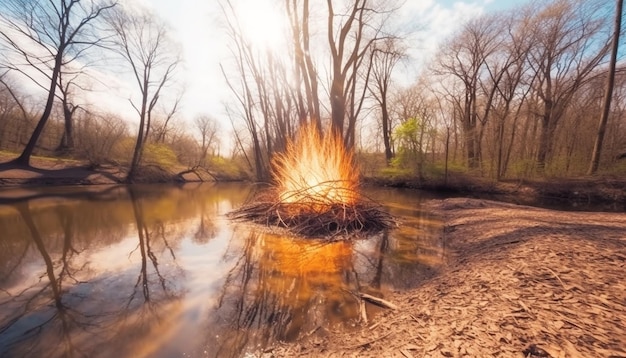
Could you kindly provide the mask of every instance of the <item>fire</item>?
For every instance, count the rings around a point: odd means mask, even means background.
[[[345,149],[341,137],[328,134],[322,136],[314,125],[302,127],[296,138],[288,143],[285,153],[274,157],[273,166],[276,185],[264,192],[260,192],[255,200],[242,206],[229,214],[232,219],[247,220],[266,225],[285,228],[295,234],[310,237],[334,237],[356,233],[376,232],[391,228],[396,224],[393,218],[379,204],[358,195],[358,173],[354,163],[353,152]]]
[[[353,153],[345,149],[342,139],[338,136],[328,133],[323,138],[315,125],[309,125],[301,128],[294,141],[287,143],[286,153],[276,156],[274,163],[275,175],[279,200],[284,203],[293,203],[316,212],[323,211],[333,205],[351,205],[358,201],[357,187],[358,183],[358,173],[353,162]]]

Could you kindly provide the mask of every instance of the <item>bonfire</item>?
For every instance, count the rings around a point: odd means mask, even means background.
[[[346,150],[340,137],[330,134],[322,136],[314,125],[302,127],[294,140],[289,142],[284,153],[275,156],[272,167],[275,186],[258,194],[252,201],[229,214],[231,218],[284,228],[298,235],[309,236],[333,236],[345,234],[381,231],[394,225],[394,219],[376,203],[360,195],[358,191],[359,179],[352,152]]]

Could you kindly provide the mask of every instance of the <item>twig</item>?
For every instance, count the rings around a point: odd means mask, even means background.
[[[398,306],[386,300],[364,293],[358,293],[359,296],[363,299],[380,306],[384,308],[388,308],[393,310],[397,310]]]
[[[330,202],[330,198],[322,196],[321,198],[307,196],[300,202],[285,202],[286,198],[283,195],[282,202],[274,191],[259,193],[255,202],[248,203],[228,214],[231,219],[240,220],[248,220],[256,223],[283,227],[297,234],[307,236],[323,236],[364,232],[376,232],[390,228],[397,225],[393,217],[374,202],[359,200],[352,204]]]
[[[561,279],[560,278],[554,271],[547,267],[544,267],[549,271],[553,274],[553,275],[560,283],[565,291],[569,291],[568,290]]]

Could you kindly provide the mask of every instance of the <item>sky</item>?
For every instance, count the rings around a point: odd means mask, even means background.
[[[149,8],[166,21],[171,28],[170,34],[181,46],[183,61],[178,74],[185,87],[185,91],[178,117],[189,128],[195,116],[207,114],[218,120],[225,136],[232,129],[223,104],[232,96],[220,70],[220,64],[227,62],[229,57],[228,41],[223,28],[224,16],[218,0],[120,0]],[[439,43],[454,32],[463,22],[482,13],[502,10],[524,3],[529,0],[405,0],[397,20],[403,26],[420,28],[408,40],[410,59],[404,68],[403,79],[409,84],[415,77],[420,67],[424,65]],[[247,35],[261,47],[268,47],[280,51],[281,41],[286,30],[281,27],[280,15],[276,5],[283,0],[230,0],[240,15],[238,19]],[[131,130],[136,127],[137,115],[129,100],[137,95],[137,89],[130,76],[116,78],[102,72],[99,76],[97,67],[93,73],[105,86],[96,85],[86,96],[86,102],[120,115],[129,121]],[[326,2],[322,0],[310,0],[312,11],[325,9]]]
[[[191,0],[135,0],[143,3],[165,19],[172,27],[175,39],[181,40],[185,62],[183,71],[186,85],[185,95],[181,112],[182,117],[190,119],[199,114],[209,114],[221,121],[223,127],[230,126],[224,112],[224,100],[230,95],[220,70],[220,63],[226,61],[228,56],[227,41],[220,24],[221,10],[216,0],[207,1]],[[424,27],[418,34],[410,54],[417,66],[425,61],[428,55],[433,52],[439,42],[454,32],[463,21],[486,12],[497,11],[527,2],[527,0],[466,0],[462,1],[446,0],[406,0],[401,10],[403,20],[408,23],[415,22]],[[281,30],[276,21],[277,9],[271,5],[274,0],[232,0],[235,5],[239,7],[243,14],[240,20],[256,41],[265,42],[267,46],[273,46],[271,38],[280,37]],[[323,0],[312,0],[312,8],[317,3],[321,6],[326,6]]]

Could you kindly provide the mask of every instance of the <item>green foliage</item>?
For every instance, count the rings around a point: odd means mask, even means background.
[[[246,171],[245,163],[237,158],[228,159],[220,156],[210,156],[207,160],[207,168],[218,180],[247,180],[252,177],[251,173]]]
[[[147,165],[153,165],[158,166],[164,169],[169,169],[179,164],[177,158],[176,154],[167,144],[159,143],[147,143],[144,148],[142,158],[142,164]],[[131,137],[125,137],[115,143],[111,152],[111,160],[117,163],[124,164],[129,164],[134,148],[136,139]]]
[[[601,161],[600,166],[598,173],[600,174],[626,176],[626,159],[621,159],[614,162],[609,165],[603,165]]]
[[[413,178],[414,174],[413,170],[409,169],[399,168],[394,166],[390,166],[379,171],[381,176],[386,178],[395,180],[400,179],[406,179]]]
[[[395,141],[398,143],[400,153],[402,151],[415,153],[421,148],[421,144],[419,141],[419,134],[420,126],[416,118],[410,118],[399,126],[398,126],[394,132]]]
[[[171,168],[178,164],[176,153],[167,145],[162,143],[149,143],[145,145],[143,153],[143,164],[155,165],[163,168]]]
[[[391,161],[391,167],[400,170],[408,170],[417,173],[422,160],[422,144],[420,141],[420,125],[416,118],[410,118],[399,126],[398,126],[394,132],[394,137],[395,141],[398,145],[398,150],[395,157]]]
[[[423,170],[426,176],[430,178],[437,178],[437,179],[445,177],[445,162],[438,162],[436,163],[425,163]],[[448,162],[448,173],[462,173],[467,172],[467,168],[463,164],[453,162]]]

